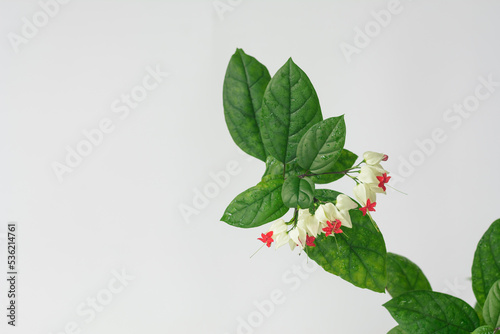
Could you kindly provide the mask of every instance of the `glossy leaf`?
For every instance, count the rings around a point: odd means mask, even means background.
[[[342,172],[352,167],[354,164],[358,156],[350,151],[345,149],[343,149],[340,154],[337,160],[332,167],[330,172]],[[323,184],[330,183],[339,179],[343,177],[346,174],[336,173],[328,174],[314,176],[312,178],[313,182],[317,184]]]
[[[283,184],[283,188],[282,193],[283,203],[290,208],[308,208],[313,203],[314,193],[314,184],[309,177],[298,178],[300,177],[291,175],[286,178]]]
[[[363,216],[359,209],[352,209],[350,213],[353,228],[343,228],[344,233],[333,236],[326,237],[323,233],[315,239],[316,247],[306,247],[306,251],[309,257],[316,262],[327,271],[342,278],[358,287],[372,290],[378,292],[384,292],[387,283],[386,276],[386,256],[387,254],[385,244],[382,234],[375,229],[368,216]],[[323,189],[318,189],[315,193],[315,197],[322,202],[335,202],[336,198],[339,193],[331,190]]]
[[[488,325],[484,326],[482,326],[473,331],[472,334],[494,334],[495,331],[494,328]]]
[[[283,180],[283,173],[284,167],[283,163],[282,163],[275,158],[271,156],[268,156],[266,160],[266,169],[262,178],[262,182],[271,179],[276,178],[276,176],[280,176]]]
[[[312,126],[304,135],[300,141],[297,150],[297,156],[299,165],[315,174],[330,172],[334,171],[335,164],[341,153],[344,146],[346,133],[344,116],[339,116],[326,119]]]
[[[281,193],[283,183],[283,179],[278,178],[263,182],[247,190],[240,194],[230,203],[222,217],[221,220],[229,224],[237,227],[246,228],[256,227],[268,223],[281,217],[289,210],[283,203]]]
[[[474,307],[475,312],[476,310],[476,314],[477,314],[480,321],[480,324],[481,326],[486,324],[484,320],[483,313],[483,309],[481,305],[478,305],[480,304],[476,302],[476,303]]]
[[[495,282],[500,279],[500,219],[492,223],[479,242],[476,248],[472,268],[472,287],[478,303],[482,306],[490,289]]]
[[[298,176],[303,174],[307,174],[308,171],[300,166],[295,159],[294,161],[287,163],[286,166],[285,178],[288,178],[288,176]]]
[[[483,317],[486,324],[496,328],[496,327],[500,327],[500,280],[495,282],[491,288],[487,296],[483,309]]]
[[[414,263],[405,257],[391,253],[387,253],[387,289],[392,297],[396,297],[401,294],[409,291],[420,290],[432,290],[430,284],[420,268]]]
[[[243,49],[237,49],[235,53],[231,58],[227,68],[223,86],[223,101],[225,120],[231,136],[237,145],[245,152],[265,162],[267,156],[264,147],[256,118],[256,114],[261,108],[264,92],[271,78],[266,67],[259,62],[254,58],[244,53]]]
[[[317,189],[315,192],[315,198],[319,200],[321,202],[325,202],[336,203],[336,199],[339,194],[341,194],[342,193],[329,189]]]
[[[456,334],[468,334],[475,330],[479,325],[479,320],[474,310],[466,303],[462,300],[446,294],[430,291],[411,291],[400,295],[393,299],[383,305],[391,314],[398,323],[401,328],[409,333],[416,334],[425,333]]]
[[[297,147],[300,140],[310,127],[322,120],[322,116],[317,95],[312,84],[307,76],[290,58],[277,72],[270,81],[265,91],[261,110],[257,114],[257,118],[261,133],[265,149],[273,156],[283,163],[288,163],[296,158]]]

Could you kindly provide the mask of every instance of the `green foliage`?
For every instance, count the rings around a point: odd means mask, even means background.
[[[256,227],[265,224],[281,217],[289,210],[283,203],[281,193],[283,183],[283,179],[278,178],[262,182],[238,195],[229,205],[223,215],[221,220],[231,225],[242,228],[247,228]]]
[[[331,203],[335,204],[336,202],[337,196],[341,194],[342,193],[333,190],[327,189],[317,189],[315,192],[315,198],[321,202],[326,203]]]
[[[268,180],[274,178],[276,177],[274,176],[279,176],[283,179],[283,173],[284,167],[283,163],[282,163],[275,158],[271,156],[268,156],[266,160],[266,169],[262,178],[262,181]]]
[[[387,290],[393,298],[401,294],[409,291],[420,290],[432,290],[430,284],[420,268],[414,263],[405,257],[391,253],[387,253]]]
[[[402,294],[386,303],[384,305],[403,330],[413,334],[439,333],[444,334],[468,334],[475,330],[479,325],[479,320],[474,310],[466,303],[462,300],[446,294],[430,291],[411,291]]]
[[[483,307],[483,315],[485,323],[493,327],[500,327],[500,280],[495,282],[491,288],[488,294]]]
[[[261,108],[264,92],[271,78],[266,67],[259,62],[254,58],[244,53],[243,49],[237,49],[235,53],[231,58],[225,76],[223,88],[223,97],[224,113],[227,126],[232,137],[236,144],[245,152],[263,161],[266,161],[266,154],[257,122],[256,115]]]
[[[495,282],[500,279],[500,219],[493,222],[478,243],[475,253],[472,268],[472,287],[478,303],[482,306],[490,289]]]
[[[335,171],[335,164],[342,151],[345,142],[346,130],[343,116],[339,116],[326,119],[312,126],[304,135],[300,141],[297,150],[298,163],[302,167],[309,170],[313,173],[323,173]]]
[[[472,334],[493,334],[495,333],[495,329],[492,327],[488,325],[484,326],[482,326],[473,331]]]
[[[358,156],[350,151],[349,150],[343,149],[340,154],[337,160],[331,168],[332,170],[329,172],[342,172],[347,170],[353,166]],[[330,183],[339,179],[346,175],[342,173],[330,173],[332,174],[327,174],[312,176],[312,180],[317,184],[323,184]]]
[[[313,202],[314,194],[314,184],[309,177],[305,177],[301,178],[297,176],[291,175],[286,178],[283,184],[283,188],[282,193],[283,203],[287,206],[291,208],[309,208]]]
[[[265,149],[273,156],[283,163],[288,163],[296,158],[297,147],[300,140],[310,127],[322,120],[322,116],[318,98],[313,86],[305,73],[290,59],[289,59],[285,65],[278,70],[269,83],[264,94],[262,107],[257,113],[257,119],[260,128]]]
[[[290,58],[271,78],[265,66],[238,48],[228,64],[223,86],[223,100],[225,120],[231,136],[237,145],[245,152],[265,162],[266,168],[260,183],[236,196],[226,209],[221,220],[233,226],[244,228],[258,227],[281,217],[291,209],[308,208],[313,215],[320,204],[329,203],[336,204],[339,193],[328,189],[316,189],[315,184],[324,184],[338,180],[348,172],[356,171],[359,166],[353,167],[358,156],[344,148],[346,132],[346,127],[343,116],[333,117],[323,120],[318,97],[314,88],[306,74]],[[349,211],[352,228],[342,227],[343,233],[327,237],[323,233],[316,236],[315,247],[306,246],[305,251],[311,259],[315,261],[328,272],[338,276],[358,287],[380,292],[388,291],[393,298],[384,305],[399,325],[390,330],[388,334],[441,333],[494,333],[500,325],[500,219],[494,222],[482,237],[477,246],[472,267],[472,287],[478,302],[474,310],[463,301],[452,296],[431,291],[431,286],[420,268],[405,257],[387,252],[384,239],[369,215],[363,216],[358,207]],[[297,223],[296,215],[287,224],[293,229]]]
[[[475,312],[476,310],[476,314],[477,314],[480,321],[480,326],[485,325],[485,323],[483,315],[483,309],[481,305],[478,305],[480,304],[476,302],[475,306],[474,307]]]
[[[386,285],[386,249],[384,240],[382,234],[376,230],[368,216],[363,216],[360,210],[355,209],[350,212],[353,229],[343,228],[344,233],[333,237],[331,236],[327,237],[323,234],[317,237],[315,243],[317,247],[306,247],[306,251],[309,257],[315,261],[327,271],[342,278],[358,287],[372,290],[378,292],[384,292]],[[338,194],[337,192],[325,189],[316,191],[315,197],[324,202],[334,202]]]

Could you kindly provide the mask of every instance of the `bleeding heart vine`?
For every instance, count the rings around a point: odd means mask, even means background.
[[[237,49],[231,58],[226,73],[223,88],[223,101],[226,124],[234,141],[243,151],[265,163],[265,172],[257,184],[236,196],[226,209],[221,220],[233,226],[244,228],[252,228],[271,223],[269,228],[255,237],[263,246],[279,248],[287,244],[292,251],[297,248],[305,253],[327,271],[359,287],[379,292],[387,291],[394,298],[384,305],[398,323],[389,333],[494,333],[500,328],[500,220],[495,221],[478,244],[472,270],[472,286],[478,302],[475,310],[462,300],[449,295],[432,291],[430,284],[418,266],[404,257],[387,252],[384,239],[371,214],[377,210],[377,194],[385,194],[391,178],[381,164],[389,158],[386,154],[368,151],[362,155],[362,160],[356,164],[358,156],[345,148],[346,127],[343,116],[323,118],[317,94],[307,75],[290,59],[271,77],[266,67],[254,58]],[[357,202],[347,195],[328,189],[316,189],[316,185],[331,183],[347,176],[354,181],[353,194]],[[293,212],[290,219],[283,218],[289,211]]]

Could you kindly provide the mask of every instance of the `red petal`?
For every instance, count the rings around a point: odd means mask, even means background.
[[[314,244],[315,238],[316,237],[310,236],[306,236],[306,245],[308,246],[315,247],[316,245]]]

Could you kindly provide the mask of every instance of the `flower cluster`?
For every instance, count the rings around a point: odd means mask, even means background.
[[[293,250],[297,247],[303,250],[305,246],[315,247],[315,240],[318,235],[323,233],[327,236],[343,233],[341,227],[352,227],[349,210],[357,208],[357,204],[344,194],[339,194],[336,199],[336,204],[331,203],[321,204],[316,210],[315,214],[311,214],[309,209],[298,209],[296,222],[291,227],[281,218],[273,222],[268,232],[262,234],[258,240],[262,241],[269,248],[274,241],[276,249],[286,244]]]
[[[379,164],[383,161],[387,161],[388,156],[382,153],[378,153],[369,151],[364,153],[363,157],[366,164],[361,167],[359,174],[355,180],[358,182],[353,191],[356,198],[362,205],[360,209],[364,215],[371,211],[375,211],[376,201],[376,193],[386,193],[386,185],[389,181],[391,177],[387,176],[388,172]]]
[[[318,206],[314,214],[310,213],[309,209],[298,209],[294,218],[291,222],[287,223],[281,218],[273,222],[268,232],[261,234],[260,240],[269,248],[274,241],[276,249],[288,243],[292,251],[296,246],[302,249],[306,246],[315,247],[315,239],[319,234],[324,233],[326,237],[337,234],[343,233],[341,227],[345,227],[352,228],[352,224],[349,211],[358,207],[358,205],[346,195],[341,194],[336,197],[336,204],[330,203],[322,204]],[[352,173],[356,173],[356,176],[351,176],[355,181],[354,194],[356,198],[361,204],[360,209],[364,216],[375,210],[377,193],[386,193],[386,185],[389,181],[391,177],[387,176],[388,172],[381,166],[381,161],[388,161],[388,156],[382,153],[368,151],[363,154],[364,160],[354,167],[344,172],[345,174]],[[359,167],[363,162],[363,166]]]

